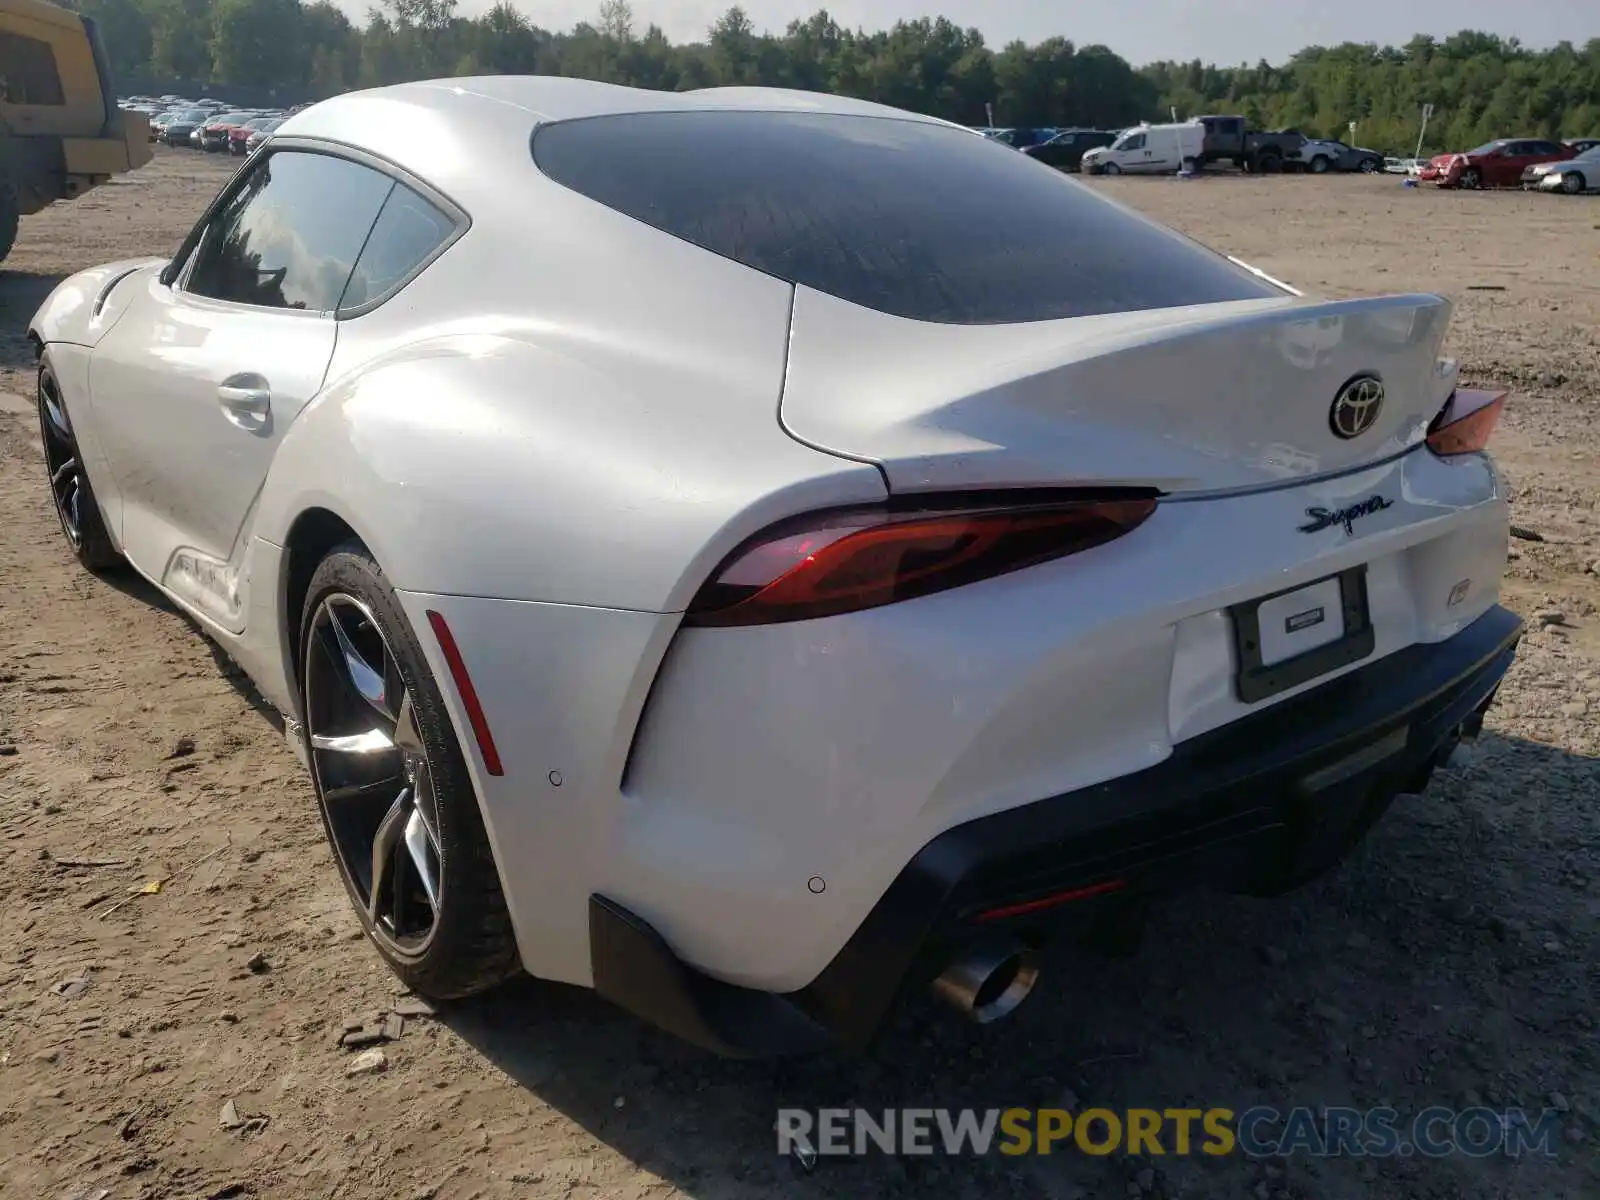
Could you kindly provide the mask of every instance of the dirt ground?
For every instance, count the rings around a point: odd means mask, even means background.
[[[1419,798],[1403,798],[1343,871],[1284,901],[1207,897],[1160,911],[1138,958],[1104,964],[1056,952],[1037,996],[1010,1022],[979,1031],[925,1005],[910,1005],[868,1059],[737,1065],[708,1059],[575,991],[527,982],[441,1015],[408,1017],[381,1074],[346,1077],[353,1055],[335,1044],[348,1019],[370,1021],[397,1005],[397,987],[360,936],[324,844],[307,779],[235,671],[147,587],[75,569],[46,499],[23,324],[59,276],[110,258],[170,252],[222,180],[228,163],[174,150],[131,177],[24,221],[18,247],[0,275],[0,1196],[33,1200],[260,1197],[664,1197],[870,1196],[1013,1197],[1570,1198],[1600,1195],[1597,928],[1600,924],[1600,440],[1600,199],[1404,190],[1393,177],[1100,181],[1097,185],[1297,285],[1329,294],[1437,289],[1458,302],[1452,345],[1471,379],[1516,388],[1497,442],[1524,537],[1514,541],[1507,593],[1533,625],[1481,743]],[[1050,1106],[1074,1101],[1113,1107],[1388,1104],[1409,1115],[1433,1104],[1560,1109],[1558,1156],[1255,1162],[1242,1158],[827,1159],[807,1174],[774,1153],[777,1106]]]

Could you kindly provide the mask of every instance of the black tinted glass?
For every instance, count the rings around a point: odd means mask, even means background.
[[[533,139],[535,161],[552,179],[629,216],[755,269],[883,312],[921,320],[965,324],[1020,322],[1274,296],[1284,294],[1204,247],[1097,195],[1036,160],[969,132],[907,120],[820,114],[698,111],[606,116],[543,126]]]
[[[63,105],[65,101],[53,48],[49,42],[10,32],[0,32],[0,99],[14,105]]]
[[[336,308],[357,257],[393,183],[387,176],[349,161],[320,154],[288,151],[269,155],[247,175],[240,190],[214,220],[203,241],[187,288],[195,294],[266,307],[328,311]]]
[[[452,234],[455,224],[445,213],[404,185],[396,184],[377,219],[350,277],[340,308],[352,309],[381,297],[402,282]]]

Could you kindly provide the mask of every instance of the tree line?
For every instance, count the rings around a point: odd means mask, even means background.
[[[595,18],[563,33],[541,28],[504,0],[476,19],[458,16],[455,0],[384,0],[358,25],[325,0],[75,0],[76,7],[97,19],[118,77],[163,77],[295,92],[310,98],[418,78],[495,73],[564,74],[665,90],[754,83],[847,94],[974,125],[1073,125],[1120,128],[1137,122],[1212,113],[1242,113],[1255,125],[1347,139],[1350,121],[1358,144],[1393,153],[1414,151],[1423,104],[1435,106],[1424,149],[1462,149],[1499,136],[1600,137],[1600,38],[1536,51],[1496,35],[1467,31],[1442,39],[1419,36],[1400,47],[1359,44],[1306,48],[1281,65],[1225,66],[1161,61],[1137,68],[1103,45],[1080,46],[1063,37],[991,48],[979,32],[937,17],[901,22],[880,32],[845,28],[823,10],[778,34],[757,30],[743,8],[729,8],[697,43],[673,44],[656,25],[639,29],[627,0],[604,0]]]

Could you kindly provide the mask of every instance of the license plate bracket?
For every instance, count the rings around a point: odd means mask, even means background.
[[[1237,666],[1235,690],[1241,702],[1254,703],[1369,656],[1375,648],[1375,636],[1369,613],[1365,563],[1330,576],[1244,602],[1228,608]],[[1261,610],[1263,604],[1337,580],[1343,632],[1337,639],[1276,662],[1264,662]]]

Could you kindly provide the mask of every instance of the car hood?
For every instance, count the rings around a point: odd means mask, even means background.
[[[134,293],[135,276],[140,274],[155,275],[170,260],[162,258],[144,257],[116,261],[76,273],[59,283],[34,315],[29,326],[45,343],[66,342],[92,347],[119,318]]]

